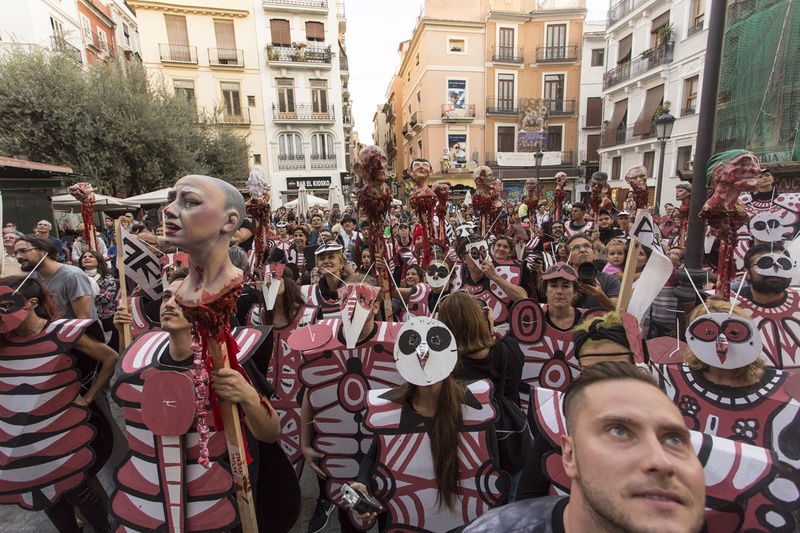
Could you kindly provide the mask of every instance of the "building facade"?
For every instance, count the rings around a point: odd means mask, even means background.
[[[110,5],[102,0],[78,0],[77,5],[79,19],[84,47],[89,65],[106,62],[116,54],[116,46],[114,33],[116,25],[112,18]]]
[[[344,37],[346,26],[344,4],[333,0],[308,1],[304,0],[265,0],[256,3],[255,16],[259,63],[262,67],[261,84],[261,97],[264,103],[266,149],[269,155],[268,172],[272,181],[273,202],[279,205],[296,198],[301,184],[316,196],[327,197],[330,187],[343,185],[342,177],[347,176],[353,125],[348,91],[342,89],[348,84],[349,72]]]
[[[125,0],[110,0],[109,6],[111,13],[111,17],[116,26],[115,34],[115,47],[118,54],[123,53],[127,59],[137,58],[141,60],[141,45],[138,27],[138,22],[133,11]]]
[[[609,174],[612,197],[618,207],[622,207],[629,188],[624,180],[625,173],[631,166],[642,165],[647,168],[651,203],[655,202],[661,144],[656,137],[655,119],[666,111],[676,118],[671,138],[664,145],[663,178],[661,182],[661,203],[675,202],[675,186],[679,181],[678,173],[690,179],[699,112],[699,103],[707,35],[705,20],[709,13],[710,3],[703,0],[624,0],[609,9],[606,28],[606,69],[603,80],[604,116],[600,153],[602,169]]]
[[[603,115],[602,83],[605,70],[605,21],[593,22],[586,21],[584,25],[583,44],[581,64],[581,82],[579,107],[581,111],[579,121],[580,132],[578,144],[579,158],[583,180],[578,180],[575,195],[577,199],[584,199],[588,194],[585,181],[595,172],[600,170],[600,157],[598,151],[600,144]]]
[[[77,62],[86,64],[86,54],[83,42],[83,32],[79,19],[77,0],[30,0],[23,2],[8,2],[4,5],[3,16],[0,20],[0,44],[25,45],[40,46],[69,55]]]

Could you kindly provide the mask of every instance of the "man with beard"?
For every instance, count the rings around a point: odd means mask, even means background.
[[[89,278],[80,268],[58,262],[58,250],[50,238],[27,235],[14,244],[14,254],[18,261],[23,272],[31,272],[36,269],[32,277],[36,277],[42,283],[52,296],[62,314],[61,318],[80,319],[99,319],[94,303],[94,298]]]
[[[565,240],[565,226],[563,222],[559,221],[552,221],[549,228],[549,233],[544,233],[540,246],[541,251],[545,251],[555,258],[557,246]]]
[[[792,272],[799,267],[779,243],[762,243],[750,248],[744,258],[748,287],[742,291],[739,305],[750,313],[762,335],[763,345],[762,351],[767,360],[768,364],[779,369],[800,369],[800,349],[797,340],[800,336],[800,293],[797,288],[790,287]]]
[[[629,363],[603,362],[586,368],[567,390],[564,399],[564,415],[568,433],[561,438],[563,468],[571,483],[570,497],[554,496],[524,500],[490,511],[465,528],[464,533],[511,531],[518,533],[551,532],[620,532],[633,533],[655,531],[666,533],[690,533],[700,531],[704,523],[705,488],[703,468],[695,452],[681,413],[646,372]]]

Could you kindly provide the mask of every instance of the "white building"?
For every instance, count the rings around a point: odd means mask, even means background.
[[[642,164],[648,169],[651,203],[654,199],[660,156],[661,145],[655,136],[654,117],[667,107],[676,119],[671,137],[665,146],[663,181],[661,204],[675,201],[674,185],[678,183],[677,171],[690,175],[698,122],[699,102],[707,35],[704,22],[711,4],[705,0],[623,0],[609,9],[606,28],[606,70],[603,81],[604,125],[600,148],[601,168],[609,174],[613,200],[621,207],[629,188],[623,179],[628,168]]]
[[[342,188],[341,175],[347,171],[348,140],[353,127],[348,96],[342,91],[348,75],[347,58],[344,54],[343,37],[346,27],[343,3],[332,0],[255,0],[254,7],[265,116],[265,130],[268,154],[268,173],[271,178],[273,202],[276,207],[295,198],[302,183],[315,196],[327,197],[330,186],[337,185]]]
[[[603,111],[602,87],[605,70],[605,23],[601,21],[584,21],[583,30],[583,40],[581,64],[581,84],[579,108],[581,112],[579,127],[579,139],[578,143],[579,161],[582,168],[582,174],[588,179],[592,174],[600,169],[600,160],[598,152],[600,145]],[[584,189],[585,181],[577,188],[576,195],[579,199]]]
[[[141,58],[141,51],[140,38],[138,28],[138,23],[135,15],[125,0],[110,0],[109,3],[111,10],[113,20],[116,25],[115,36],[117,50],[125,54],[128,59],[134,56]]]
[[[0,22],[0,44],[8,43],[36,45],[68,54],[77,61],[86,64],[86,59],[82,39],[82,33],[78,15],[77,0],[26,0],[4,2]]]

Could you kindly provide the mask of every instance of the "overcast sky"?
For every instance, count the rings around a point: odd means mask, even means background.
[[[347,27],[346,36],[347,52],[350,69],[350,87],[356,131],[362,144],[372,144],[373,118],[377,106],[385,103],[388,85],[400,62],[397,50],[400,42],[411,38],[415,23],[423,2],[419,0],[345,0]],[[604,20],[609,4],[607,0],[586,0],[589,11],[587,20]]]

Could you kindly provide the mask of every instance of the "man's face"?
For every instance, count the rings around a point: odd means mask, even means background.
[[[403,225],[398,228],[398,234],[401,239],[406,240],[407,240],[409,236],[410,230],[408,226]]]
[[[114,223],[112,219],[111,218],[107,218],[106,217],[105,222],[106,227],[110,227],[113,226]]]
[[[314,230],[318,231],[323,225],[323,223],[322,218],[318,216],[314,216],[311,220],[311,224],[314,229]]]
[[[198,243],[216,241],[222,233],[224,227],[229,221],[229,210],[225,208],[226,204],[226,196],[214,180],[209,179],[199,176],[186,176],[177,181],[174,191],[169,196],[174,199],[164,211],[166,219],[166,234],[171,244],[181,247]]]
[[[774,183],[774,178],[769,171],[763,171],[756,175],[756,180],[759,190],[762,191],[771,190]]]
[[[574,268],[585,262],[589,262],[594,261],[595,258],[593,249],[590,241],[584,238],[579,238],[572,241],[569,246],[569,262]]]
[[[355,223],[353,221],[349,220],[342,223],[342,225],[343,229],[349,233],[353,231],[355,227]]]
[[[571,211],[572,220],[576,222],[581,223],[584,221],[585,213],[585,211],[579,207],[573,207]]]
[[[621,215],[623,216],[618,216],[617,221],[619,225],[620,229],[626,232],[630,229],[631,223],[631,219],[629,216]]]
[[[34,229],[34,233],[38,236],[44,237],[49,235],[51,228],[51,224],[48,222],[43,220],[38,222]]]
[[[190,329],[192,325],[186,318],[183,313],[182,309],[178,304],[175,297],[183,280],[176,280],[169,284],[163,294],[160,309],[160,315],[161,329],[169,333],[173,333]]]
[[[562,438],[563,461],[566,472],[572,480],[572,503],[579,500],[589,520],[594,521],[597,530],[639,532],[655,531],[667,533],[700,531],[704,520],[705,487],[703,470],[691,444],[689,432],[677,407],[655,386],[631,380],[614,380],[591,385],[586,389],[573,418],[569,423],[570,435]]]
[[[562,223],[555,223],[551,225],[551,232],[553,237],[557,239],[563,237],[565,229]]]
[[[498,239],[494,244],[492,249],[494,258],[497,260],[506,260],[510,257],[511,249],[509,243],[504,239]]]
[[[601,229],[607,229],[611,228],[612,224],[612,217],[609,215],[604,213],[599,215],[598,220],[598,224]]]
[[[332,234],[328,231],[324,231],[319,234],[318,240],[320,244],[325,243],[331,240],[333,240],[333,238]]]
[[[5,247],[10,249],[13,248],[14,244],[20,238],[17,234],[12,231],[5,231],[4,229],[3,236],[3,243]]]
[[[672,204],[668,203],[664,206],[665,215],[667,216],[671,216],[673,211],[674,211],[674,207]]]
[[[778,296],[784,293],[791,284],[791,277],[780,277],[776,275],[764,275],[765,270],[776,269],[781,269],[781,264],[776,264],[773,254],[779,256],[788,260],[787,265],[792,265],[791,259],[786,256],[784,252],[780,251],[776,251],[772,254],[756,254],[751,258],[747,271],[748,280],[754,291],[760,293]],[[761,273],[757,272],[761,269]]]
[[[680,268],[683,263],[683,258],[681,253],[681,249],[673,248],[668,251],[668,257],[673,264],[675,268]]]
[[[365,241],[369,239],[370,230],[370,226],[368,225],[363,225],[360,230],[363,238]]]
[[[339,211],[340,207],[338,203],[334,203],[332,207],[334,211]]]
[[[46,255],[44,251],[32,248],[32,244],[26,241],[18,240],[14,245],[14,255],[19,263],[22,271],[27,272],[31,272],[41,259]]]

